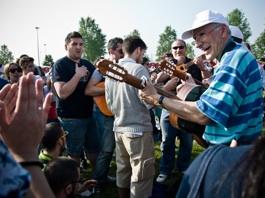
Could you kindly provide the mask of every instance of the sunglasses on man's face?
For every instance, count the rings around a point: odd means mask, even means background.
[[[21,68],[18,68],[14,69],[9,69],[9,72],[14,73],[17,71],[19,73],[23,72],[22,71],[22,69]]]
[[[184,49],[186,47],[184,46],[175,46],[171,49],[177,50],[178,49]]]

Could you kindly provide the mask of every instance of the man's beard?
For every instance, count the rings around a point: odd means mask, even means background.
[[[65,143],[64,143],[61,148],[61,150],[60,148],[61,154],[65,151],[66,151],[66,147],[67,148]]]
[[[71,191],[67,196],[67,198],[75,198],[75,191],[74,184]]]

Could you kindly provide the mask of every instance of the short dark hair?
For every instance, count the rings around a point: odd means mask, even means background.
[[[27,68],[25,67],[29,64],[27,63],[34,62],[34,59],[32,57],[26,56],[24,56],[18,59],[20,60],[17,62],[19,62],[19,66],[22,68]]]
[[[119,37],[114,37],[116,38],[113,38],[108,41],[108,45],[107,46],[108,50],[112,49],[115,50],[118,48],[118,43],[122,43],[121,44],[123,43],[123,39]]]
[[[125,39],[123,43],[123,47],[122,48],[124,53],[131,54],[135,51],[136,48],[140,47],[141,50],[147,49],[147,47],[144,41],[138,36],[129,36],[126,38]]]
[[[183,43],[186,49],[186,42],[182,39],[177,39],[173,42],[178,41],[183,42]]]
[[[146,64],[145,63],[149,62],[149,59],[147,57],[143,57],[142,65]]]
[[[82,40],[82,36],[79,32],[73,31],[74,32],[70,32],[65,39],[65,43],[66,45],[70,43],[72,38],[81,38]]]
[[[56,157],[49,161],[44,169],[44,174],[51,188],[55,195],[59,193],[64,187],[77,181],[79,176],[78,171],[79,171],[79,167],[78,163],[74,159],[66,157]]]
[[[52,123],[47,123],[46,126],[44,135],[41,141],[42,147],[48,151],[52,151],[56,146],[56,144],[59,138],[63,135],[63,131],[60,124],[56,122],[50,122]]]

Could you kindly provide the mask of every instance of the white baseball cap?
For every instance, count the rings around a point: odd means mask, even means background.
[[[229,24],[227,20],[221,13],[214,11],[209,10],[205,10],[197,14],[195,17],[192,28],[189,29],[182,34],[182,39],[187,39],[192,37],[192,32],[193,30],[201,27],[208,24],[212,23],[216,23],[225,24],[228,26],[229,26]]]
[[[238,27],[230,25],[229,27],[231,31],[231,36],[236,38],[234,40],[239,43],[241,43],[243,40],[243,33],[242,32]]]

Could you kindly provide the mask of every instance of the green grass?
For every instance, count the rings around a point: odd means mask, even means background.
[[[91,198],[97,198],[95,197],[106,198],[118,198],[118,193],[117,188],[115,183],[108,183],[105,187],[103,191],[100,195],[101,196],[92,195]],[[157,141],[156,143],[155,141],[155,151],[156,169],[156,173],[154,177],[155,180],[159,173],[159,161],[161,157],[160,145],[161,141]],[[163,184],[166,184],[169,188],[176,182],[178,178],[182,176],[182,174],[178,172],[174,169],[167,179]],[[191,161],[192,161],[205,149],[199,145],[194,141],[193,146]],[[109,175],[111,176],[115,176],[116,166],[115,159],[114,157],[111,163],[110,171]],[[92,169],[90,168],[87,172],[81,171],[82,176],[86,178],[87,179],[91,179],[92,177]],[[262,134],[263,137],[265,134],[265,127],[263,127]],[[176,141],[176,145],[178,148],[179,144],[179,141]],[[176,150],[175,158],[176,156],[177,158],[178,152]],[[76,196],[79,197],[81,196]]]
[[[91,198],[99,197],[102,198],[118,198],[118,194],[116,184],[114,183],[108,183],[105,187],[102,193],[98,196],[92,195]],[[156,169],[156,173],[154,178],[155,180],[159,173],[159,161],[161,157],[160,145],[160,141],[156,142],[155,143],[155,151]],[[164,183],[165,184],[169,187],[173,185],[177,180],[178,178],[182,176],[181,173],[176,172],[176,170],[173,170],[172,173],[167,179]],[[193,146],[191,161],[195,159],[204,149],[204,148],[199,145],[194,141]],[[115,176],[116,166],[115,159],[114,157],[111,163],[111,166],[109,175],[111,176]],[[88,172],[81,172],[82,176],[83,176],[88,179],[92,179],[92,169],[89,169]],[[263,125],[262,135],[261,137],[265,135],[265,128]],[[179,141],[176,141],[176,145],[178,148],[179,144]],[[178,152],[176,152],[175,157],[177,157]]]
[[[103,191],[100,195],[100,196],[93,195],[91,196],[92,198],[96,197],[105,198],[116,198],[118,197],[118,193],[117,188],[115,182],[113,183],[109,183],[105,186]],[[175,168],[164,183],[165,184],[170,188],[177,180],[178,178],[182,176],[182,174],[177,172]],[[159,173],[159,161],[161,157],[160,145],[160,141],[156,142],[155,143],[155,151],[156,169],[156,173],[154,178],[155,180]],[[204,150],[204,148],[200,146],[194,141],[193,145],[192,156],[192,160],[200,153]],[[111,176],[115,176],[116,166],[115,159],[114,157],[111,163],[110,171],[109,175]],[[87,179],[91,179],[92,177],[92,169],[89,169],[87,172],[81,171],[82,176],[86,178]],[[176,141],[176,145],[178,148],[179,142],[179,141]],[[178,152],[176,150],[176,154],[175,157],[177,157]],[[76,196],[79,197],[81,196]]]

